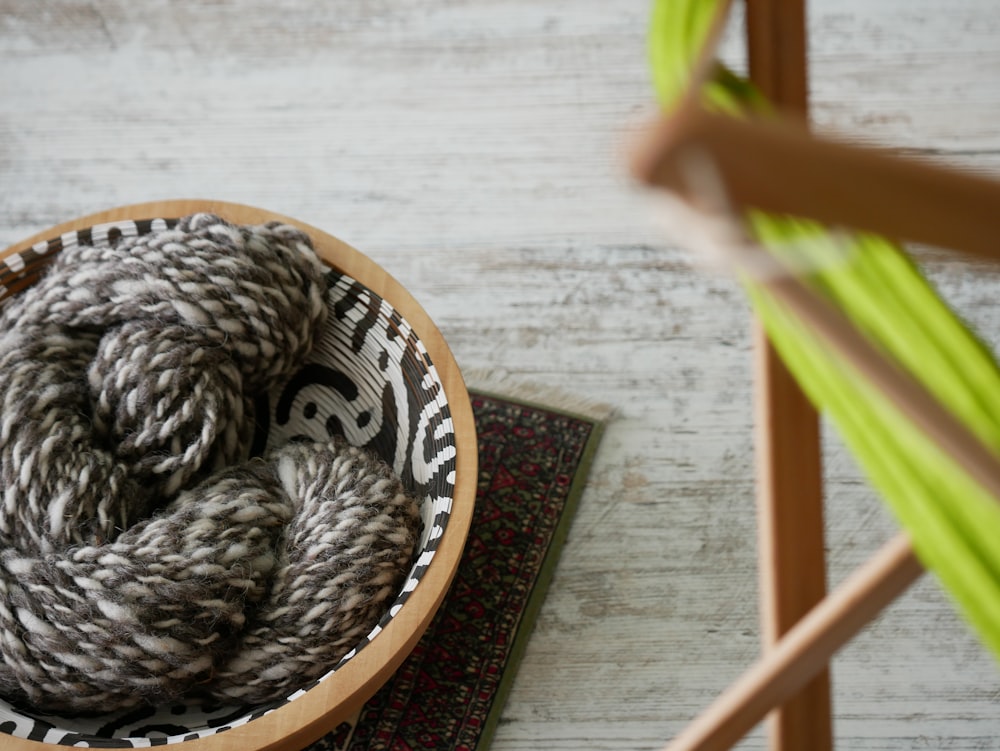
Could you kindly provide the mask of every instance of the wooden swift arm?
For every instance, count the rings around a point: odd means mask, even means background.
[[[658,122],[634,153],[633,172],[644,182],[669,189],[697,203],[699,199],[685,171],[685,155],[696,153],[707,158],[718,174],[734,209],[756,208],[766,212],[806,217],[828,224],[869,231],[892,238],[956,250],[993,260],[1000,260],[1000,181],[892,154],[885,150],[813,136],[802,123],[789,119],[737,118],[714,114],[692,105]]]

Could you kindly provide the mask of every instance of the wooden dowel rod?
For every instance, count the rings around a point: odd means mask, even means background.
[[[792,696],[825,667],[834,654],[887,605],[906,590],[920,575],[923,569],[914,555],[908,538],[901,533],[884,546],[867,562],[860,567],[801,620],[776,644],[666,747],[664,751],[721,751],[728,749],[760,722],[769,711]]]
[[[820,424],[818,414],[778,355],[759,322],[755,320],[755,444],[757,475],[757,510],[761,632],[764,653],[780,640],[800,619],[826,595],[826,573]],[[832,733],[829,671],[821,670],[800,692],[775,710],[769,720],[770,751],[829,751],[832,747]]]
[[[760,324],[755,318],[755,439],[761,630],[764,653],[826,595],[826,575],[820,417],[779,356]],[[770,102],[807,120],[808,108],[808,74],[805,0],[753,0],[746,4],[746,35],[750,79]],[[771,751],[831,751],[832,732],[829,670],[821,670],[800,692],[772,712],[769,721],[769,744]]]
[[[806,10],[804,0],[750,0],[746,4],[746,31],[749,77],[767,100],[788,112],[793,112],[805,118],[808,112],[808,83]]]
[[[992,260],[1000,260],[1000,210],[1000,181],[966,172],[895,155],[873,147],[815,137],[794,120],[753,118],[740,119],[709,113],[697,107],[689,107],[658,123],[634,152],[633,170],[640,179],[669,189],[695,201],[681,155],[692,150],[706,156],[718,172],[734,210],[756,208],[765,211],[806,217],[828,224],[875,232],[889,237],[957,250]]]

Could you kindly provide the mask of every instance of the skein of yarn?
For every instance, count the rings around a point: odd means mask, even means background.
[[[107,711],[174,699],[194,690],[215,700],[257,703],[278,699],[325,672],[375,625],[405,575],[420,530],[418,507],[386,464],[339,439],[326,443],[293,443],[248,460],[254,425],[253,400],[300,368],[326,318],[324,271],[304,233],[286,224],[235,227],[210,214],[182,218],[175,227],[108,246],[65,249],[38,284],[4,304],[0,317],[0,695],[50,712]]]

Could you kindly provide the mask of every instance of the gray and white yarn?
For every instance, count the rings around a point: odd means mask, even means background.
[[[253,399],[299,368],[326,316],[322,270],[306,234],[285,224],[238,228],[210,215],[194,215],[170,230],[121,241],[113,248],[74,247],[63,251],[42,280],[0,310],[0,695],[50,711],[105,711],[176,698],[193,690],[214,700],[258,703],[276,700],[325,672],[373,627],[400,585],[416,542],[420,514],[385,463],[343,442],[290,444],[256,459],[246,459],[254,427]]]

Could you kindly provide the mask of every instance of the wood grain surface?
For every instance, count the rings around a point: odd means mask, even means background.
[[[625,154],[631,138],[653,110],[644,47],[649,0],[358,0],[351,2],[0,0],[0,247],[77,216],[128,203],[199,196],[260,206],[314,225],[362,250],[407,288],[440,328],[461,366],[560,389],[617,407],[496,737],[495,751],[660,748],[759,654],[752,434],[751,327],[743,294],[723,273],[701,267],[654,216],[660,204],[627,177]],[[817,0],[809,3],[811,105],[818,127],[1000,176],[1000,14],[995,0]],[[836,747],[844,749],[1000,749],[1000,669],[958,618],[931,576],[926,576],[841,653],[831,670]],[[829,428],[824,426],[827,552],[832,586],[893,535],[895,526]],[[1000,342],[1000,273],[936,254],[929,270],[946,295],[994,347]],[[723,45],[728,60],[741,67],[742,46],[735,28]],[[737,748],[765,748],[760,729]]]

